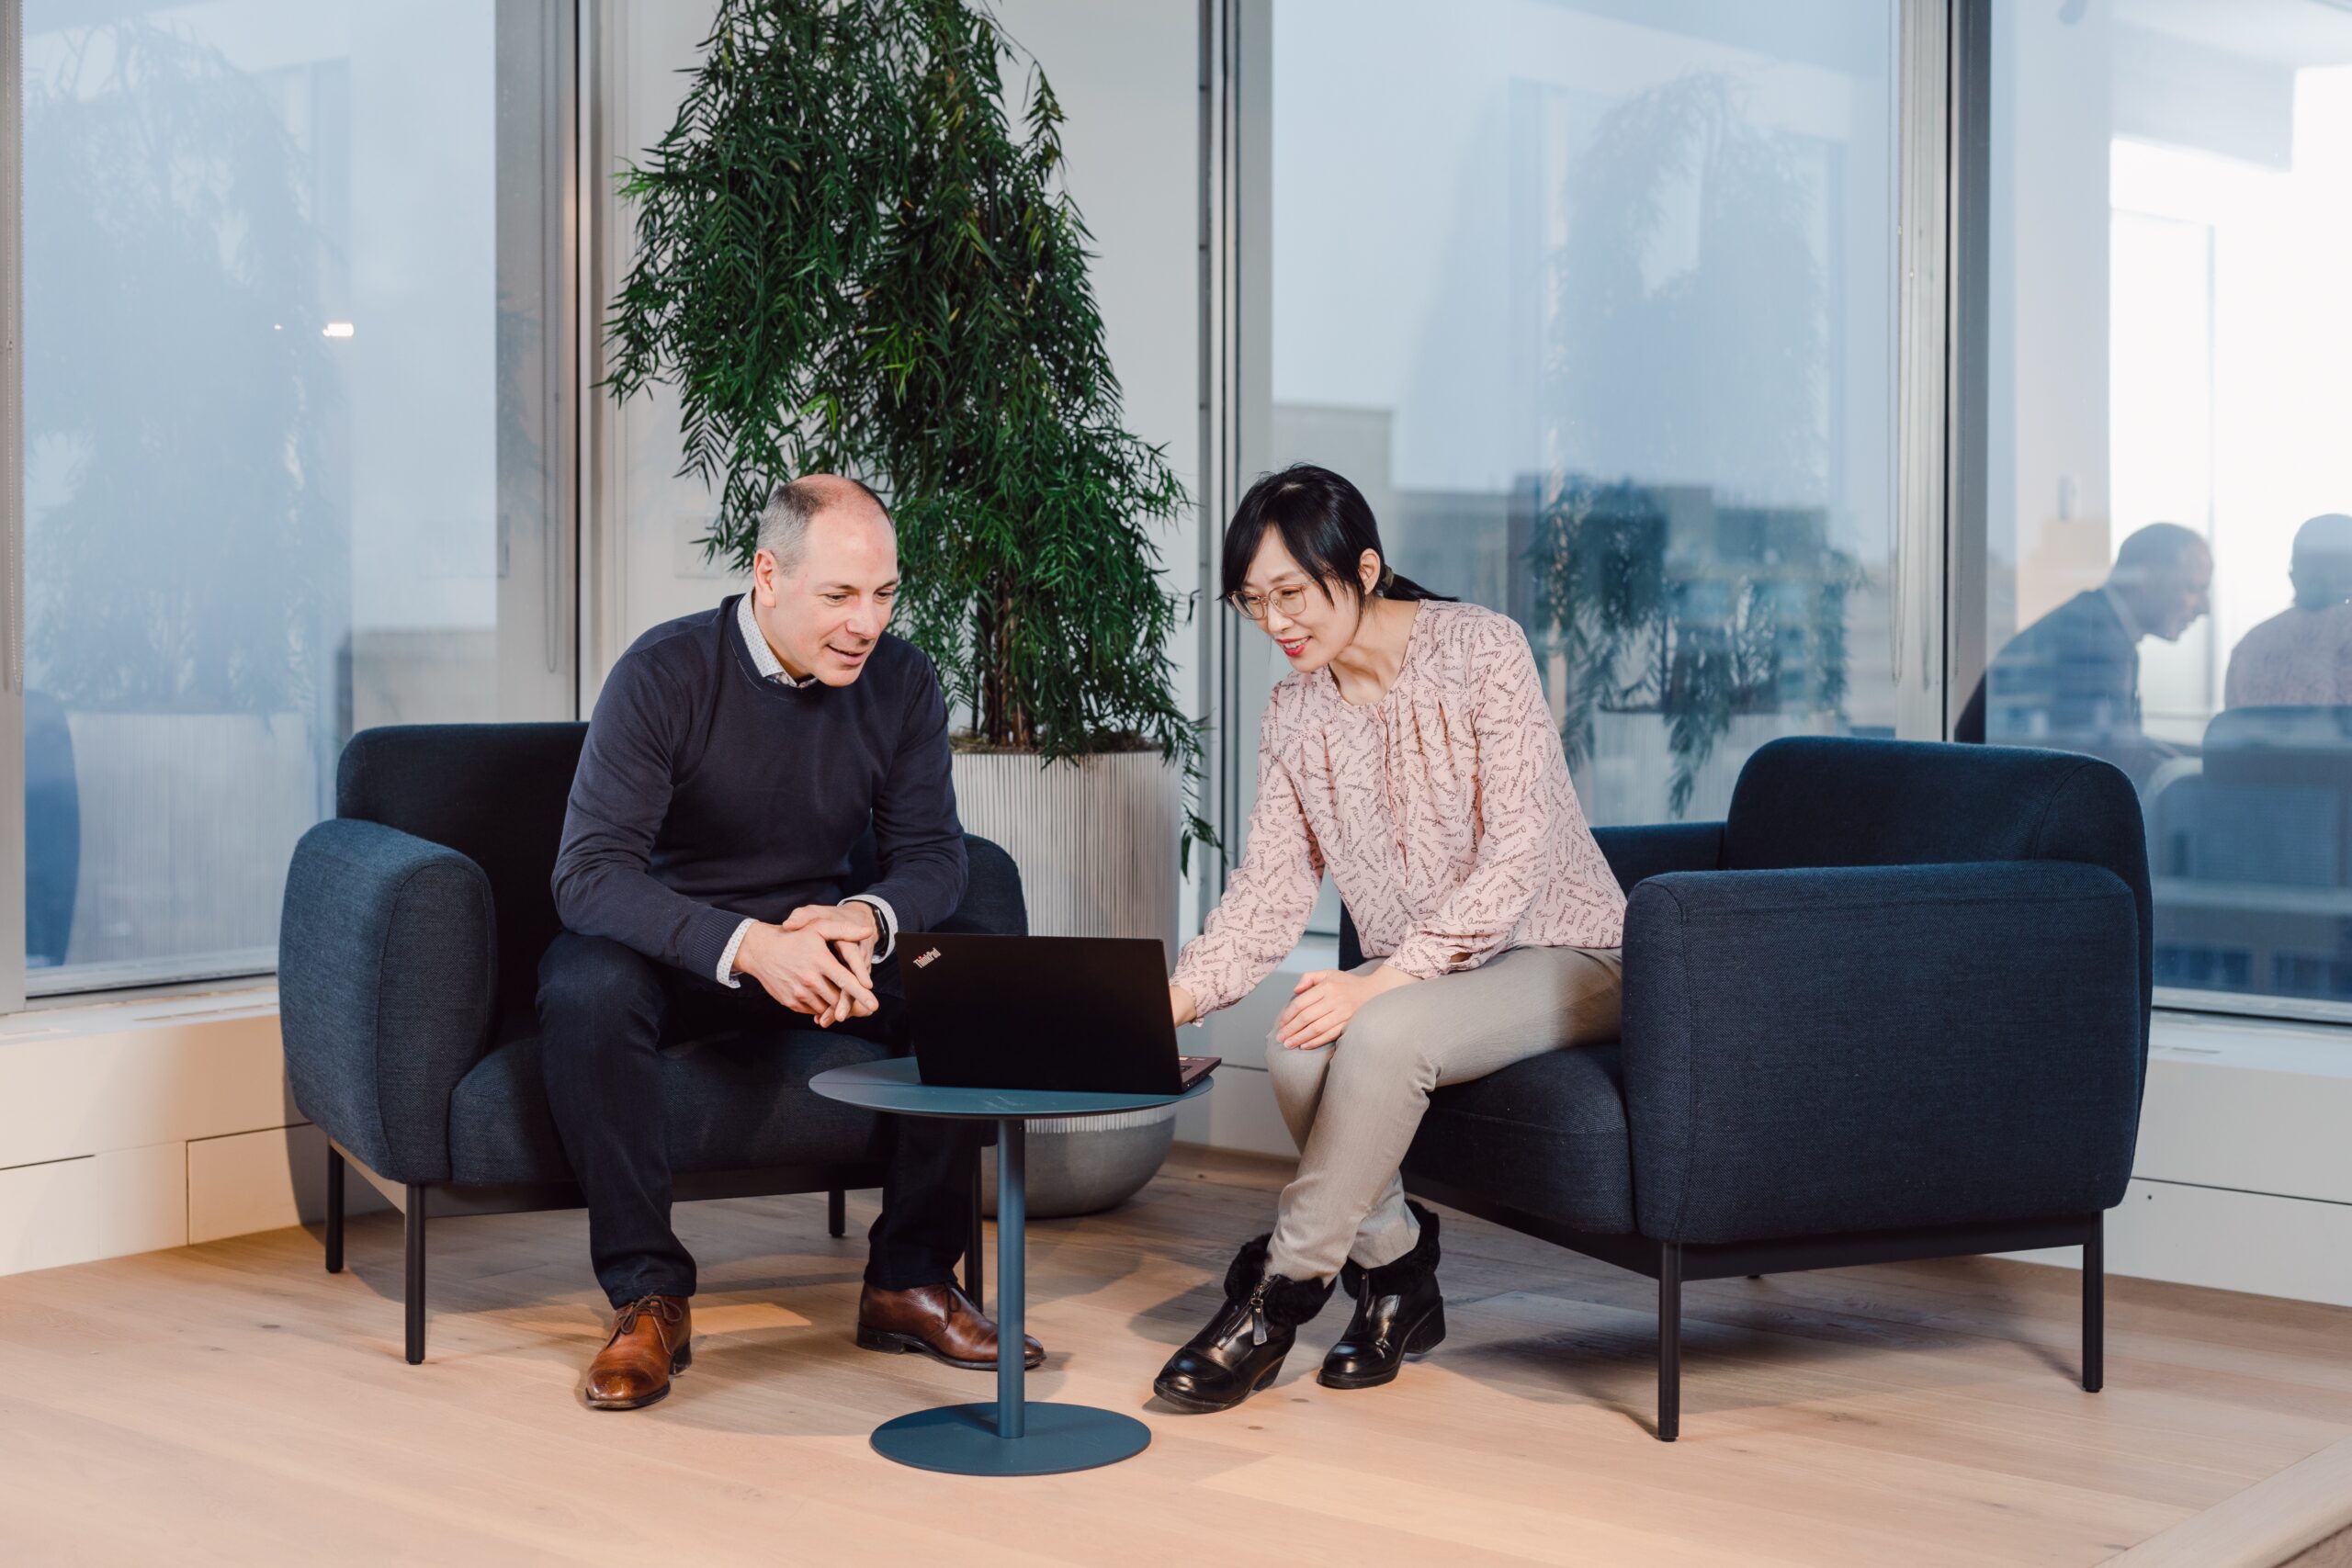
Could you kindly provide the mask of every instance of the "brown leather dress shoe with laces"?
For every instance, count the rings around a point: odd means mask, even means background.
[[[901,1291],[884,1291],[866,1284],[861,1294],[856,1342],[861,1348],[895,1353],[921,1353],[960,1370],[995,1371],[998,1352],[998,1328],[958,1287],[950,1283]],[[1035,1369],[1044,1362],[1043,1348],[1035,1338],[1023,1336],[1024,1368]]]
[[[619,1310],[609,1340],[592,1363],[585,1393],[588,1405],[600,1409],[633,1409],[659,1401],[669,1393],[672,1377],[691,1364],[691,1311],[687,1297],[650,1294]]]

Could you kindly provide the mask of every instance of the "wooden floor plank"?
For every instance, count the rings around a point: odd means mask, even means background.
[[[929,1404],[990,1398],[991,1380],[850,1344],[871,1195],[853,1196],[848,1238],[825,1235],[821,1196],[685,1206],[678,1228],[702,1263],[695,1365],[662,1405],[629,1415],[587,1411],[578,1384],[605,1326],[577,1213],[435,1221],[429,1363],[401,1361],[398,1216],[354,1220],[344,1276],[322,1272],[316,1234],[292,1230],[0,1280],[0,1559],[34,1562],[770,1563],[911,1556],[985,1564],[1363,1562],[1583,1564],[2086,1563],[2228,1519],[2218,1511],[2352,1437],[2352,1311],[2120,1280],[2110,1281],[2107,1393],[2076,1388],[2078,1276],[2026,1263],[1968,1259],[1697,1284],[1687,1290],[1683,1440],[1655,1442],[1655,1284],[1464,1217],[1445,1226],[1449,1341],[1386,1389],[1339,1393],[1312,1382],[1346,1303],[1310,1325],[1277,1385],[1231,1414],[1184,1417],[1148,1400],[1151,1373],[1210,1312],[1232,1247],[1268,1224],[1283,1165],[1183,1148],[1140,1197],[1116,1212],[1033,1227],[1031,1325],[1052,1352],[1032,1394],[1134,1412],[1154,1428],[1154,1447],[1128,1464],[1077,1475],[1000,1483],[906,1472],[872,1454],[865,1438],[878,1421]]]

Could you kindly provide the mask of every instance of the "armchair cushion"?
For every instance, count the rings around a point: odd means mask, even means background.
[[[686,1173],[804,1165],[848,1164],[882,1158],[888,1146],[880,1117],[812,1093],[808,1081],[821,1071],[888,1055],[884,1047],[853,1036],[808,1028],[775,1032],[741,1032],[705,1038],[662,1052],[662,1099],[666,1141],[673,1171]],[[468,1184],[532,1183],[565,1179],[572,1174],[547,1107],[539,1035],[509,1040],[479,1062],[458,1085],[448,1105],[451,1180]]]
[[[1634,1228],[1634,1187],[1619,1046],[1601,1044],[1549,1052],[1481,1078],[1436,1091],[1403,1165],[1408,1179],[1421,1178],[1490,1197],[1555,1223],[1589,1232],[1619,1235]]]

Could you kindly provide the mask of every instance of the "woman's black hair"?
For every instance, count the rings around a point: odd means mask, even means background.
[[[1362,553],[1368,548],[1379,554],[1385,570],[1374,592],[1394,601],[1449,600],[1394,571],[1381,545],[1373,512],[1357,488],[1335,471],[1301,462],[1259,479],[1241,500],[1227,526],[1223,545],[1221,594],[1228,598],[1239,592],[1267,531],[1278,532],[1288,553],[1317,583],[1327,599],[1336,603],[1330,585],[1338,581],[1360,601],[1365,597],[1359,574]]]

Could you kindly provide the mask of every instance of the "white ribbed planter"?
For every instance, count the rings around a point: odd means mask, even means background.
[[[958,752],[952,759],[958,812],[965,828],[1002,846],[1020,868],[1031,933],[1044,935],[1157,937],[1172,963],[1176,939],[1180,779],[1177,770],[1154,752],[1102,753],[1047,767],[1033,753]],[[1174,1107],[1113,1116],[1032,1122],[1026,1176],[1028,1212],[1039,1217],[1093,1213],[1125,1201],[1155,1174],[1172,1143]],[[994,1212],[993,1161],[988,1161],[984,1201]]]

